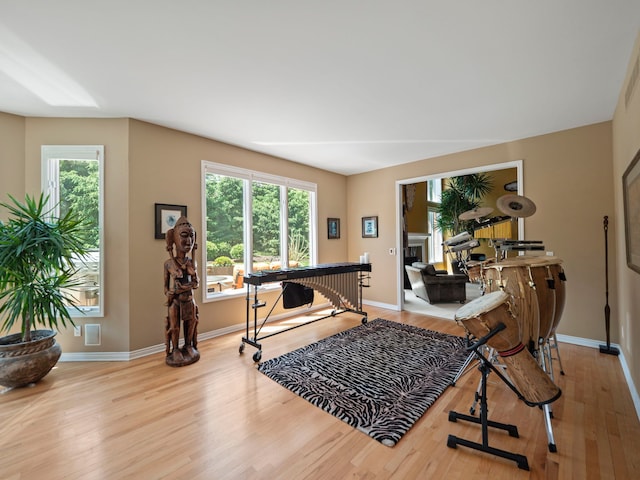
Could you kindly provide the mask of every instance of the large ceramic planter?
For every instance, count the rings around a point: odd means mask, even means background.
[[[13,388],[25,386],[39,381],[54,367],[61,355],[61,348],[55,339],[56,332],[51,330],[35,330],[31,332],[32,342],[20,342],[21,334],[14,334],[0,338],[0,385]]]

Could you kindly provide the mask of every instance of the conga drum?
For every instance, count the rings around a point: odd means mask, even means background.
[[[562,265],[562,260],[556,257],[548,257],[549,265],[547,266],[554,281],[555,297],[555,304],[554,317],[551,330],[551,336],[555,333],[562,316],[564,309],[566,297],[566,275]]]
[[[487,265],[484,270],[484,275],[486,283],[486,292],[492,292],[502,290],[512,297],[513,312],[520,325],[522,335],[521,340],[531,351],[537,348],[540,332],[540,309],[534,283],[531,277],[529,267],[522,257],[515,257],[510,259]]]
[[[566,278],[561,265],[563,261],[557,257],[549,256],[535,256],[533,257],[522,257],[524,262],[528,265],[530,276],[535,286],[539,309],[539,338],[541,343],[544,343],[555,331],[559,323],[564,307],[566,295],[565,290],[565,284]]]
[[[481,262],[479,261],[468,261],[465,265],[467,271],[467,275],[471,283],[482,283],[482,279]]]
[[[486,266],[487,266],[495,262],[494,258],[481,261],[470,261],[466,263],[467,274],[470,282],[478,284],[484,289],[485,283],[485,278],[484,274]]]
[[[506,372],[512,384],[529,406],[538,406],[553,402],[561,395],[561,391],[539,364],[522,342],[519,324],[511,311],[510,296],[505,292],[498,290],[477,298],[462,306],[455,314],[455,321],[464,327],[469,334],[478,339],[487,335],[502,323],[506,327],[487,340],[487,345],[495,349],[506,367]]]
[[[545,257],[541,256],[528,257],[519,257],[523,263],[527,265],[528,272],[531,283],[536,292],[536,299],[538,304],[539,318],[539,333],[538,342],[544,342],[550,335],[554,317],[556,297],[553,278],[548,267],[550,263]]]

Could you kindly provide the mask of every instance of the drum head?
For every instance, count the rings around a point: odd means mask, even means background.
[[[491,268],[495,269],[510,268],[528,266],[526,260],[522,260],[526,257],[522,257],[514,257],[499,261],[495,263],[486,266],[485,268]]]
[[[509,295],[502,290],[498,290],[479,297],[464,305],[455,312],[455,321],[462,321],[477,317],[493,310],[502,304],[504,304],[509,299]]]
[[[558,265],[564,263],[559,257],[553,256],[539,255],[541,256],[524,256],[522,257],[527,264],[533,266],[539,266]]]
[[[492,268],[496,269],[529,266],[542,266],[559,264],[563,263],[561,259],[555,256],[537,255],[519,255],[521,256],[512,257],[487,266],[484,268]]]

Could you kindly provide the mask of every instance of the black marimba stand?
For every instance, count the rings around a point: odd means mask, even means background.
[[[517,395],[522,397],[515,389],[492,364],[479,350],[490,338],[505,328],[504,323],[499,323],[491,332],[467,348],[473,351],[480,361],[479,368],[482,374],[481,383],[481,391],[479,395],[480,405],[480,416],[476,417],[451,411],[449,413],[449,421],[454,422],[462,420],[481,425],[482,429],[482,443],[475,442],[452,435],[448,435],[447,446],[451,448],[456,448],[460,445],[507,459],[515,461],[520,469],[529,470],[528,459],[524,456],[489,446],[488,427],[506,430],[511,437],[519,438],[517,426],[492,421],[488,419],[487,387],[487,378],[492,369]]]
[[[244,352],[245,344],[249,344],[257,349],[253,356],[254,362],[260,362],[262,354],[261,340],[322,320],[347,312],[363,314],[362,323],[367,323],[367,313],[363,311],[363,294],[362,289],[369,286],[370,274],[372,267],[370,263],[344,262],[346,263],[322,264],[313,266],[258,272],[243,276],[246,287],[246,332],[239,347],[240,355]],[[335,304],[330,314],[266,334],[261,334],[262,329],[269,319],[276,305],[280,301],[287,286],[287,282],[294,282],[301,279],[330,277],[345,273],[353,273],[358,275],[353,278],[357,289],[357,299],[354,300],[355,308],[348,307],[340,298],[340,305]],[[258,309],[266,306],[266,302],[259,300],[258,295],[259,287],[266,283],[282,282],[283,286],[275,302],[261,322],[258,322]],[[251,330],[251,312],[253,312],[253,334]],[[253,286],[253,298],[250,292]]]

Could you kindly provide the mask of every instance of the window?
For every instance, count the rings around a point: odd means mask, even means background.
[[[427,202],[428,230],[430,234],[428,241],[428,263],[440,263],[444,261],[444,256],[442,243],[443,239],[442,232],[436,227],[438,214],[437,209],[439,205],[442,191],[441,184],[441,179],[433,179],[427,181]]]
[[[103,168],[104,146],[42,146],[41,152],[42,164],[42,188],[44,193],[49,196],[49,207],[53,209],[56,216],[65,214],[70,208],[89,220],[91,227],[87,233],[86,246],[89,252],[86,257],[77,259],[82,284],[69,293],[77,300],[77,306],[87,316],[102,316],[104,305],[103,288],[104,284],[103,225]],[[81,315],[76,309],[70,307],[70,314],[74,316]]]
[[[312,193],[305,189],[289,187],[287,190],[288,224],[288,229],[287,234],[288,242],[287,246],[288,254],[289,266],[306,266],[311,264],[310,246],[312,242],[309,241],[311,233],[311,215]]]
[[[206,250],[203,254],[206,267],[206,298],[218,298],[239,293],[245,290],[241,280],[245,274],[258,271],[310,265],[316,262],[316,184],[265,174],[258,172],[204,161],[202,165],[203,189],[203,209],[206,227]]]

